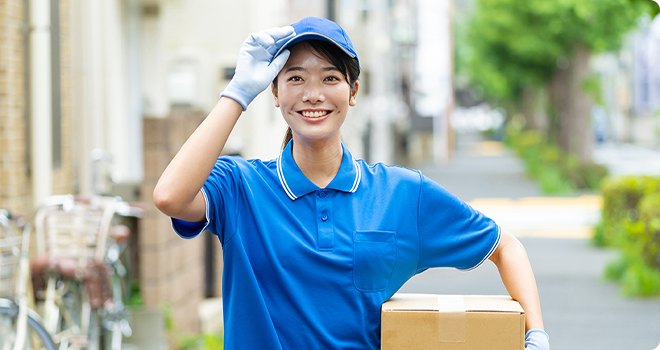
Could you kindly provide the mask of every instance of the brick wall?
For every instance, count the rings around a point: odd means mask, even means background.
[[[185,240],[178,237],[171,228],[170,219],[158,211],[152,200],[153,191],[159,177],[181,146],[204,118],[203,114],[191,112],[174,112],[167,118],[144,118],[144,142],[145,178],[141,187],[142,201],[149,206],[147,217],[141,221],[138,247],[139,255],[138,260],[140,280],[143,299],[147,306],[155,306],[170,305],[176,328],[175,334],[195,332],[200,332],[200,323],[198,308],[204,296],[204,238],[200,236],[191,240]],[[216,292],[220,297],[222,265],[221,248],[220,243],[216,240]]]
[[[29,62],[25,58],[23,37],[24,11],[22,0],[0,0],[0,207],[28,213],[33,208],[32,189],[32,182],[29,172],[29,165],[27,156],[29,139],[26,137],[27,127],[25,118],[26,108],[25,78],[24,71],[29,68]],[[70,6],[68,1],[60,1],[61,36],[62,126],[62,166],[53,172],[53,194],[71,193],[73,189],[71,143],[71,112],[70,75],[69,33],[68,20]]]
[[[22,26],[23,22],[23,2],[19,0],[0,0],[0,207],[24,211],[31,206],[31,181],[29,177],[26,159],[26,144],[24,115],[25,111],[24,73],[25,69]]]

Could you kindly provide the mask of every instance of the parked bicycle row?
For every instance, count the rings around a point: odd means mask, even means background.
[[[141,218],[146,213],[141,207],[127,203],[119,197],[61,195],[51,197],[32,213],[23,215],[0,209],[0,350],[45,349],[104,349],[121,350],[123,337],[131,336],[125,304],[130,292],[128,270],[121,258],[129,245],[130,229],[122,223],[128,218]],[[30,243],[36,244],[31,250]]]

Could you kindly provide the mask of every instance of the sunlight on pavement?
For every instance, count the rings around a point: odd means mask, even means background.
[[[580,239],[587,239],[592,236],[593,226],[597,224],[600,219],[600,209],[603,201],[601,196],[586,195],[578,197],[528,197],[515,200],[507,198],[476,199],[467,203],[473,207],[493,219],[504,229],[519,237],[567,238]]]
[[[496,157],[504,155],[506,149],[503,143],[495,141],[481,141],[469,145],[469,153],[471,156],[486,157]]]

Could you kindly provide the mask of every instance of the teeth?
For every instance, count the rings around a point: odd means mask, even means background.
[[[317,118],[323,116],[327,114],[327,111],[317,111],[315,112],[306,111],[302,112],[303,116],[310,118]]]

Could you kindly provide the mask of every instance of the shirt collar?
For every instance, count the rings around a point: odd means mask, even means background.
[[[280,183],[288,197],[294,200],[320,188],[306,178],[295,162],[292,153],[293,140],[291,140],[277,159],[277,172]],[[361,171],[356,161],[351,154],[342,143],[342,149],[343,153],[342,160],[338,173],[326,188],[354,194],[358,187],[361,179]]]

